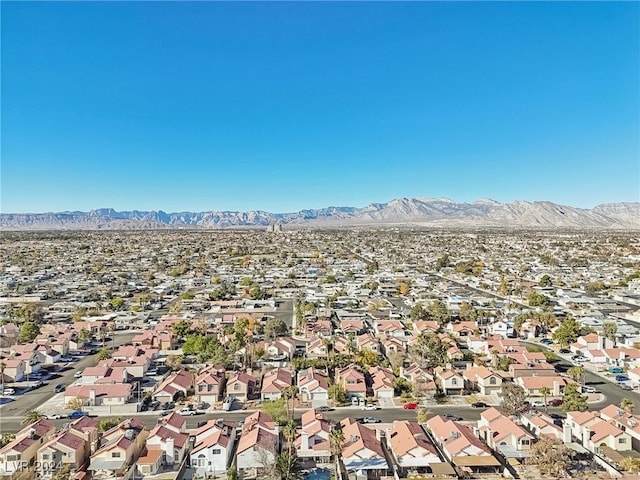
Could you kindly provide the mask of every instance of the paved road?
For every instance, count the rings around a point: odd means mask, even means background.
[[[385,409],[374,411],[365,411],[352,407],[343,407],[324,414],[331,421],[338,422],[346,417],[359,418],[370,416],[377,418],[386,424],[396,420],[415,420],[417,416],[416,410],[405,410],[401,408]],[[441,414],[448,413],[459,416],[468,421],[474,421],[479,420],[482,409],[474,409],[470,407],[462,407],[445,405],[431,407],[428,409],[429,417]],[[241,411],[221,412],[194,415],[186,417],[188,429],[196,428],[197,424],[211,419],[222,418],[235,421],[242,420],[252,412]],[[20,424],[21,418],[12,416],[1,420],[5,432],[15,432],[23,428]],[[146,412],[135,416],[150,429],[158,422],[159,415],[150,412]],[[70,421],[66,419],[52,421],[60,428]],[[300,418],[302,410],[295,412],[295,419]],[[99,419],[114,418],[118,417],[101,417]]]
[[[14,432],[20,429],[19,421],[16,422],[10,418],[18,417],[22,418],[26,412],[36,409],[55,394],[54,389],[57,384],[63,384],[68,385],[76,380],[73,376],[76,372],[90,366],[97,365],[97,360],[96,355],[90,355],[82,358],[77,362],[71,363],[65,371],[57,372],[48,379],[43,381],[45,384],[41,387],[25,393],[15,396],[15,400],[5,404],[0,407],[0,433],[10,432]],[[107,347],[118,346],[130,342],[133,337],[137,333],[125,332],[116,332],[111,342],[107,342]]]

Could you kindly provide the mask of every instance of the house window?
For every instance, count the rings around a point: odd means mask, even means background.
[[[212,454],[215,455],[219,455],[221,453],[221,449],[214,449],[216,448],[212,449]]]
[[[198,456],[197,461],[197,465],[200,467],[204,467],[206,464],[206,460],[204,455],[202,454]]]
[[[241,387],[239,383],[235,383],[234,386],[234,391],[238,391],[242,388]]]
[[[452,378],[451,382],[453,386],[457,385],[457,380],[456,378]]]
[[[42,456],[43,460],[49,460],[49,454],[43,454]]]
[[[121,452],[112,452],[112,458],[120,458],[121,454]]]
[[[495,377],[491,377],[489,381],[490,385],[496,385],[497,380],[496,379]]]
[[[625,438],[619,438],[618,442],[621,444],[625,444],[627,439]]]

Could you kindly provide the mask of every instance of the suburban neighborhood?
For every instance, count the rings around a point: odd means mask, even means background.
[[[638,478],[640,471],[640,325],[640,239],[630,234],[503,232],[402,229],[290,231],[277,224],[266,231],[205,231],[5,233],[0,244],[0,392],[0,477],[63,480],[193,479],[372,480],[480,478]]]

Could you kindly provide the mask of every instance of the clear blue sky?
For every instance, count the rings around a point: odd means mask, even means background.
[[[278,212],[335,205],[361,206],[403,196],[449,197],[460,202],[489,197],[499,201],[548,200],[586,208],[603,202],[640,201],[640,43],[638,3],[514,3],[390,3],[372,2],[317,3],[127,2],[12,3],[2,1],[2,212],[40,212],[99,208],[183,210],[264,210]]]

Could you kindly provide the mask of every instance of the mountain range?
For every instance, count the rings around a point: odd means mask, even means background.
[[[161,211],[119,211],[109,208],[87,211],[71,211],[49,213],[0,214],[0,228],[7,230],[65,230],[193,228],[211,229],[263,227],[276,223],[291,227],[340,227],[374,225],[401,225],[455,227],[587,228],[614,229],[640,229],[640,202],[610,203],[598,205],[590,210],[561,205],[546,201],[501,203],[490,199],[483,199],[470,203],[458,203],[447,198],[418,198],[398,198],[385,203],[372,203],[362,208],[350,207],[329,207],[321,209],[310,209],[287,213],[271,213],[259,210],[246,212],[226,211],[182,212],[168,213]]]

